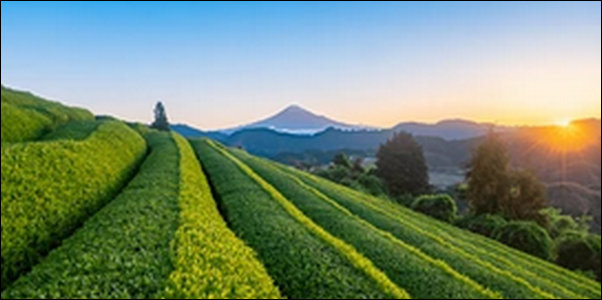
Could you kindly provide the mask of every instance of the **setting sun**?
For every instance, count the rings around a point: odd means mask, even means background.
[[[551,131],[544,139],[547,143],[551,152],[577,152],[585,148],[591,144],[591,141],[588,134],[581,128],[570,121],[557,124],[557,128]]]
[[[570,120],[561,120],[559,121],[555,124],[559,127],[567,128],[571,125],[572,121]]]

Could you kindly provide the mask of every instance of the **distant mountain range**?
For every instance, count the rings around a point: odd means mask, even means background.
[[[207,136],[222,141],[229,137],[243,132],[259,130],[268,130],[279,133],[303,136],[318,136],[329,131],[376,133],[391,131],[399,132],[403,131],[418,136],[438,137],[447,140],[463,140],[482,136],[489,130],[493,128],[499,131],[508,131],[512,128],[496,126],[489,124],[483,124],[462,120],[447,120],[434,124],[414,123],[402,123],[389,130],[385,130],[369,126],[346,124],[311,112],[298,106],[293,105],[269,118],[243,126],[215,131],[205,132],[186,125],[176,125],[172,128],[179,133],[191,137]]]

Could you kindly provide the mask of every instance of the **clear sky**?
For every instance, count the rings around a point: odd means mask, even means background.
[[[451,118],[462,118],[506,124],[540,124],[587,117],[601,118],[601,6],[599,1],[586,3],[530,2],[431,3],[321,2],[190,3],[186,2],[130,2],[46,3],[1,1],[1,82],[6,86],[26,90],[70,104],[86,107],[98,114],[109,114],[129,120],[149,121],[155,101],[165,101],[171,120],[207,129],[217,129],[257,120],[293,104],[351,123],[390,126],[402,121],[435,121]]]

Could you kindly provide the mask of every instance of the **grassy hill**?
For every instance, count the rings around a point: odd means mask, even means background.
[[[600,283],[484,238],[416,213],[389,202],[362,194],[289,168],[207,140],[188,141],[175,133],[161,133],[139,127],[133,129],[117,120],[92,121],[91,114],[75,109],[75,116],[54,119],[32,107],[52,107],[69,115],[71,109],[30,96],[4,101],[12,92],[3,89],[3,128],[14,124],[4,122],[4,104],[20,110],[6,110],[7,118],[27,116],[34,120],[48,119],[43,130],[25,132],[2,144],[2,299],[283,299],[601,299]]]
[[[93,120],[94,116],[89,111],[77,108],[70,108],[55,102],[51,102],[40,98],[29,93],[16,91],[2,87],[1,92],[1,142],[5,143],[31,141],[35,140],[65,124],[72,121]]]

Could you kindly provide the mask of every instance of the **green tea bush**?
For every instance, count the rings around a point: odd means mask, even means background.
[[[495,239],[498,232],[507,225],[508,221],[502,217],[498,215],[485,215],[475,216],[472,215],[461,218],[455,223],[459,227],[480,235],[490,238]]]
[[[553,257],[553,242],[548,233],[545,229],[533,222],[519,222],[515,221],[509,223],[500,230],[497,234],[497,240],[509,246],[545,260],[551,260]]]
[[[2,109],[1,114],[1,137],[2,143],[12,143],[36,140],[62,125],[72,121],[94,120],[94,116],[89,112],[82,109],[66,107],[58,103],[47,101],[28,93],[15,91],[2,87],[1,92]]]
[[[138,134],[119,121],[101,124],[96,131],[83,141],[63,140],[45,142],[2,145],[1,161],[2,207],[2,290],[21,274],[36,264],[51,250],[57,246],[86,220],[114,198],[131,177],[146,153],[146,143]]]
[[[415,211],[427,215],[445,222],[452,223],[455,219],[457,215],[458,210],[455,202],[450,196],[446,195],[428,195],[419,197],[415,200],[411,207]]]

